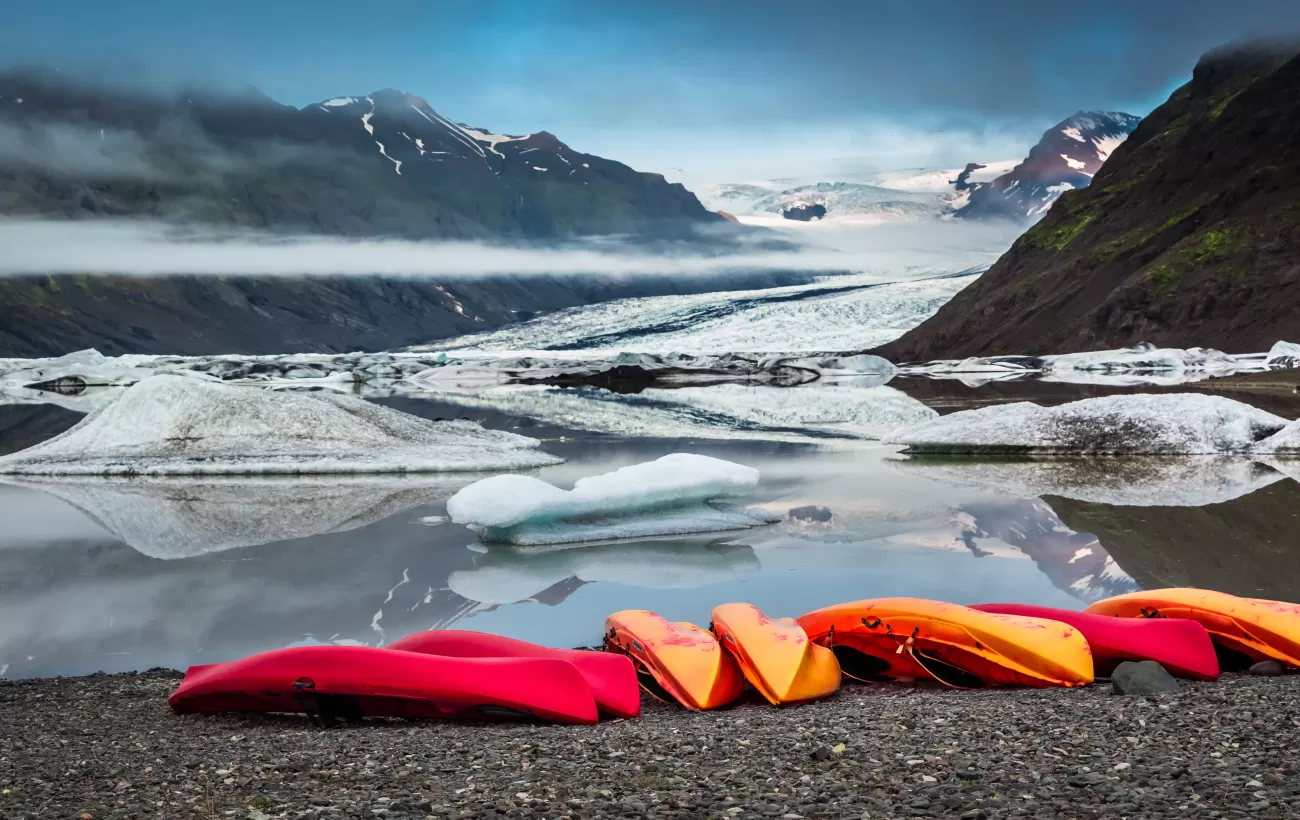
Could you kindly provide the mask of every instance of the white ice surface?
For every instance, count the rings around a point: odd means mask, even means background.
[[[995,492],[1021,498],[1059,496],[1094,503],[1121,506],[1179,506],[1196,507],[1227,502],[1286,478],[1281,472],[1247,458],[1215,456],[1086,459],[1080,458],[1047,458],[1028,460],[939,459],[921,456],[889,462],[897,471],[935,481],[949,487],[978,492]]]
[[[538,441],[465,422],[433,422],[352,397],[326,392],[301,393],[234,386],[179,376],[154,376],[135,384],[112,403],[96,411],[65,433],[21,452],[0,459],[0,474],[69,475],[162,475],[440,472],[517,469],[556,463],[560,460],[537,450]]]
[[[9,479],[5,483],[37,489],[67,501],[113,536],[145,555],[160,559],[175,559],[323,534],[357,529],[418,506],[426,505],[447,497],[478,478],[473,474],[457,473],[432,476],[380,476],[350,477],[308,476],[255,478],[115,478]]]
[[[1283,457],[1300,457],[1300,420],[1291,422],[1275,434],[1259,442],[1254,449],[1255,453]]]
[[[1117,454],[1149,454],[1188,455],[1250,452],[1256,443],[1286,426],[1285,419],[1224,397],[1199,394],[1136,394],[1091,398],[1047,408],[1026,402],[1000,405],[959,412],[892,433],[884,439],[886,443],[907,445],[910,452],[953,453],[1016,453],[1112,455]]]
[[[628,466],[607,474],[580,478],[568,492],[531,476],[497,475],[464,488],[447,502],[448,513],[454,522],[469,525],[484,541],[527,545],[561,543],[706,532],[746,528],[771,522],[766,513],[715,508],[705,502],[747,494],[757,485],[759,474],[756,469],[718,459],[687,453],[675,453],[650,462]]]
[[[695,352],[782,352],[867,349],[894,340],[930,316],[980,274],[967,274],[885,282],[875,275],[840,276],[812,284],[763,290],[622,299],[554,312],[527,322],[493,331],[437,341],[436,349],[448,351],[530,351],[561,347],[586,351],[662,353]]]

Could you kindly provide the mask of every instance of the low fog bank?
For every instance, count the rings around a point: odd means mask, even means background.
[[[416,241],[393,239],[363,239],[226,230],[134,220],[55,221],[28,219],[0,219],[0,275],[88,274],[118,275],[327,276],[370,275],[451,278],[547,275],[624,275],[697,276],[752,271],[863,272],[891,276],[923,275],[991,264],[1013,242],[1021,228],[1005,223],[976,224],[942,220],[812,231],[757,230],[752,239],[729,253],[705,253],[693,246],[657,247],[650,253],[643,243],[611,237],[554,245],[499,245],[461,241]],[[773,236],[789,240],[773,250]]]

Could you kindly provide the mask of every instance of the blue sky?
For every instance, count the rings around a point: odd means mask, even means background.
[[[173,0],[44,0],[7,9],[0,49],[7,63],[48,65],[147,85],[253,85],[280,101],[300,105],[328,97],[395,87],[420,95],[453,119],[504,132],[552,131],[575,147],[692,180],[840,174],[895,167],[942,166],[1021,155],[1046,127],[1079,109],[1104,108],[1144,114],[1186,78],[1199,53],[1244,36],[1300,34],[1300,1],[1127,0],[1068,4],[1017,0],[823,0],[815,4],[761,0],[666,0],[641,3],[593,0],[461,2],[248,0],[190,4]]]

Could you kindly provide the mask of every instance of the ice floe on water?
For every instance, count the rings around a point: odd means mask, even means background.
[[[10,478],[6,483],[37,489],[68,502],[116,538],[149,557],[167,560],[362,528],[411,508],[442,500],[478,478],[474,474],[459,473],[418,476],[313,476],[242,478],[137,477],[133,478]]]
[[[887,443],[906,445],[909,452],[963,454],[1079,454],[1083,455],[1148,454],[1185,455],[1234,453],[1247,454],[1262,441],[1288,425],[1286,419],[1223,397],[1197,394],[1136,394],[1087,399],[1052,407],[1020,402],[959,412],[892,433],[883,440]]]
[[[737,439],[825,443],[875,439],[899,427],[936,418],[937,412],[895,388],[839,382],[786,388],[748,384],[721,384],[708,387],[648,388],[634,394],[621,394],[598,388],[561,388],[538,385],[506,385],[470,392],[449,392],[429,394],[441,401],[466,408],[495,410],[569,429],[627,437]]]
[[[1058,496],[1087,502],[1119,506],[1199,506],[1222,503],[1244,496],[1285,478],[1281,472],[1250,459],[1216,456],[1087,459],[1067,458],[1047,458],[1028,460],[945,459],[927,456],[917,456],[888,462],[899,472],[936,481],[947,487],[978,492],[986,491],[1027,499],[1043,496]]]
[[[746,495],[756,487],[760,475],[755,469],[719,459],[688,453],[675,453],[650,462],[624,467],[609,473],[581,478],[567,491],[534,477],[502,474],[475,483],[461,490],[447,502],[447,511],[453,522],[470,526],[484,542],[526,545],[553,544],[710,532],[749,528],[774,522],[777,518],[761,510],[718,505],[719,500]]]
[[[690,589],[728,581],[761,570],[761,563],[750,546],[714,540],[651,539],[549,549],[501,547],[481,547],[474,560],[475,568],[450,572],[447,584],[450,590],[469,600],[490,604],[508,604],[535,598],[544,591],[571,579],[582,583],[609,582],[640,588],[669,589]]]
[[[1174,385],[1234,374],[1300,366],[1300,345],[1278,341],[1268,353],[1230,354],[1208,348],[1162,348],[1146,343],[1120,349],[1037,356],[1021,355],[982,357],[903,364],[897,368],[900,375],[958,379],[974,385],[995,381],[1035,378],[1045,381],[1121,386]]]
[[[501,470],[540,466],[561,461],[538,450],[539,441],[482,427],[469,421],[430,421],[335,392],[280,392],[165,375],[144,379],[61,435],[18,453],[0,459],[0,474],[71,475],[141,475],[401,473]]]
[[[1274,434],[1259,442],[1254,449],[1255,453],[1289,458],[1300,457],[1300,419],[1290,423]]]

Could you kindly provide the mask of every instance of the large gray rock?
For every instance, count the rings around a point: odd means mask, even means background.
[[[1122,695],[1140,695],[1179,691],[1179,683],[1158,663],[1153,661],[1121,662],[1111,676],[1114,693]]]

